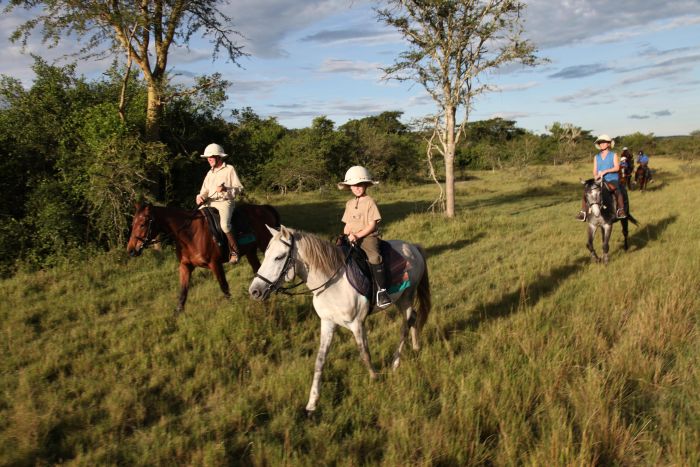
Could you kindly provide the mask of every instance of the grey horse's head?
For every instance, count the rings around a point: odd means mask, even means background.
[[[589,179],[581,182],[584,186],[584,191],[587,203],[593,216],[598,217],[601,215],[601,209],[603,204],[602,189],[602,183],[593,179]]]

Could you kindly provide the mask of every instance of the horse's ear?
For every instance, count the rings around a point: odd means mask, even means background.
[[[291,233],[284,225],[281,225],[280,228],[279,232],[281,232],[281,237],[283,238],[287,238],[291,237],[292,234]]]
[[[270,225],[265,224],[265,225],[269,231],[273,236],[277,234],[279,231],[275,229],[274,228],[269,226]]]

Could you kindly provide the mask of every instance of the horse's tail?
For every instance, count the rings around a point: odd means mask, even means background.
[[[418,306],[416,310],[417,316],[416,326],[419,331],[426,322],[432,306],[427,259],[425,250],[419,245],[415,245],[422,257],[424,262],[424,272],[418,286],[417,290]]]

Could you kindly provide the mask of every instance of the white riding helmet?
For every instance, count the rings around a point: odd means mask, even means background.
[[[378,184],[379,182],[372,180],[371,174],[365,167],[359,166],[353,166],[346,172],[344,181],[338,183],[338,188],[342,190],[348,189],[349,186],[357,185],[363,183],[374,185]]]
[[[595,141],[595,147],[600,150],[599,142],[609,142],[610,144],[610,149],[614,148],[615,143],[613,139],[609,136],[606,134],[601,134]]]
[[[217,156],[224,158],[228,156],[224,151],[223,147],[216,143],[212,143],[207,146],[204,151],[204,154],[199,157],[206,158],[210,157]]]

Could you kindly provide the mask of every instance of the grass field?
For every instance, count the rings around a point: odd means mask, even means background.
[[[422,335],[423,348],[417,354],[407,348],[399,370],[391,373],[389,364],[399,337],[401,319],[393,308],[369,318],[369,345],[380,380],[370,381],[349,331],[338,331],[324,371],[318,414],[308,420],[304,413],[319,336],[319,323],[308,297],[275,296],[266,304],[253,303],[246,294],[253,274],[245,262],[227,269],[233,300],[225,301],[209,271],[197,270],[185,314],[173,319],[178,293],[176,255],[168,248],[128,260],[124,251],[108,253],[83,264],[17,276],[1,282],[0,464],[147,465],[700,465],[700,220],[696,206],[700,196],[700,170],[683,171],[677,160],[655,157],[656,181],[647,193],[631,192],[631,210],[642,225],[631,229],[631,250],[622,252],[620,226],[614,228],[609,266],[589,263],[584,225],[574,220],[582,191],[577,179],[589,177],[589,166],[532,167],[522,172],[479,172],[457,185],[457,217],[451,221],[424,211],[437,192],[433,185],[404,188],[379,185],[372,192],[384,216],[383,236],[420,243],[427,249],[434,308]],[[329,237],[339,232],[345,193],[323,192],[265,199],[280,209],[284,224]]]

